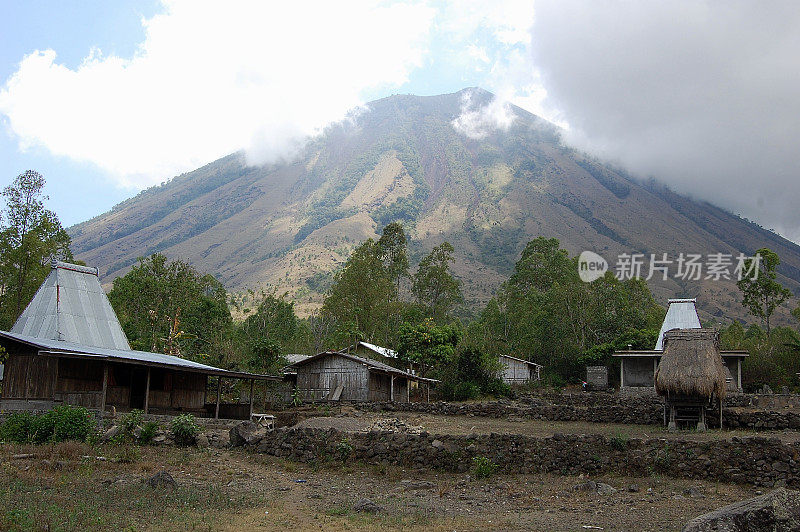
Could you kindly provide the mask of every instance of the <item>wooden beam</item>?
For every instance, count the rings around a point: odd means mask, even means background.
[[[252,419],[253,409],[253,404],[254,400],[253,396],[254,388],[254,379],[250,379],[250,387],[249,408],[249,414],[248,419]]]
[[[426,402],[430,403],[430,383],[426,383],[426,396],[427,394]]]
[[[620,388],[624,387],[624,358],[620,358]]]
[[[742,390],[741,378],[742,374],[742,360],[741,358],[737,358],[737,383],[738,391],[741,392]]]
[[[151,374],[151,370],[148,366],[146,382],[146,387],[144,401],[144,414],[148,414],[149,408],[149,396],[150,386]]]
[[[394,402],[394,375],[390,375],[390,402]]]
[[[219,419],[220,400],[221,390],[221,386],[222,376],[218,377],[217,391],[216,398],[215,419]]]
[[[406,397],[406,402],[410,402],[410,380],[408,379],[406,379],[406,392],[407,390]]]
[[[102,391],[101,409],[101,413],[104,413],[106,408],[107,390],[109,369],[108,362],[105,362],[104,365]]]

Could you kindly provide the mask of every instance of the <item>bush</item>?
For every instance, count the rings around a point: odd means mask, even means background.
[[[455,400],[460,401],[473,399],[477,399],[480,395],[480,387],[473,382],[466,381],[456,384],[453,390],[453,395]]]
[[[142,426],[143,410],[133,409],[128,413],[121,416],[121,427],[125,436],[129,438],[133,438],[135,429],[140,426]]]
[[[495,473],[498,467],[498,465],[492,462],[489,458],[481,456],[476,456],[472,458],[473,463],[472,474],[474,477],[479,479],[488,477]]]
[[[158,422],[153,421],[149,421],[144,423],[142,427],[139,439],[141,443],[147,444],[151,442],[155,436],[159,428]]]
[[[497,378],[493,378],[488,380],[481,388],[481,392],[485,395],[488,395],[496,397],[508,397],[512,395],[512,391],[509,385],[501,379]]]
[[[54,419],[52,436],[51,437],[52,441],[57,442],[70,440],[81,441],[85,441],[95,425],[92,414],[86,408],[67,405],[61,405],[50,411]]]
[[[30,438],[33,443],[41,444],[51,440],[55,427],[55,410],[49,410],[51,411],[36,415],[31,426]]]
[[[31,429],[35,419],[34,415],[28,412],[17,412],[10,415],[0,427],[0,437],[3,441],[21,444],[29,442],[31,433]]]
[[[186,446],[196,444],[196,435],[200,432],[200,428],[196,423],[193,416],[190,414],[183,414],[173,418],[170,424],[170,429],[177,445],[182,445]]]

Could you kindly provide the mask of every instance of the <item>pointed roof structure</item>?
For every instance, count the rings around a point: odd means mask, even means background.
[[[96,348],[130,350],[130,346],[114,311],[99,282],[98,269],[59,261],[51,260],[52,270],[20,317],[16,321],[10,332],[37,339],[62,341]]]
[[[701,325],[696,308],[696,299],[669,299],[667,312],[663,323],[654,349],[657,351],[662,351],[665,332],[674,329],[700,329]]]

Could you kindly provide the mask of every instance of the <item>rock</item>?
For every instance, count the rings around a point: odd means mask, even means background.
[[[146,479],[145,483],[149,486],[154,489],[165,488],[169,488],[173,489],[177,487],[177,483],[169,473],[163,470]]]
[[[596,491],[598,486],[596,482],[590,480],[583,483],[578,484],[572,487],[574,491]]]
[[[230,429],[229,433],[231,446],[236,447],[244,445],[253,445],[258,443],[263,438],[266,433],[267,432],[255,423],[251,421],[245,421]]]
[[[121,434],[123,430],[121,426],[117,425],[112,425],[101,437],[101,441],[107,442],[115,438]]]
[[[442,450],[444,447],[444,443],[441,441],[437,439],[435,439],[432,443],[431,445],[438,450]]]
[[[705,496],[701,491],[701,490],[696,487],[691,487],[684,490],[683,494],[689,497],[694,498],[704,498]]]
[[[166,440],[166,435],[163,433],[159,433],[161,434],[156,434],[151,441],[152,443],[156,444],[160,444],[165,442]]]
[[[407,480],[409,479],[401,481],[402,486],[405,491],[424,489],[434,489],[436,486],[436,484],[432,482],[423,480]]]
[[[639,485],[634,483],[628,486],[627,491],[633,493],[638,493],[640,490]]]
[[[605,483],[599,482],[596,486],[596,492],[601,495],[606,495],[611,494],[617,491],[616,489],[609,485]]]
[[[779,532],[786,532],[800,530],[800,492],[781,488],[766,494],[732,504],[692,519],[683,527],[683,532],[704,532],[708,531],[729,532],[741,532],[753,530],[763,530]]]
[[[36,456],[33,454],[26,453],[22,454],[15,454],[10,457],[13,459],[28,459],[33,458]]]
[[[141,439],[142,433],[143,430],[141,426],[137,426],[133,429],[132,434],[133,436],[137,441]]]
[[[383,510],[383,507],[370,500],[366,498],[361,498],[353,507],[353,511],[361,513],[377,513]]]
[[[196,443],[199,448],[206,448],[210,447],[210,442],[208,436],[205,434],[201,433],[196,436]]]

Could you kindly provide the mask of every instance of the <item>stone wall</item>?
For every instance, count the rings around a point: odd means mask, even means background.
[[[548,472],[569,475],[586,474],[593,476],[611,473],[638,476],[661,474],[676,477],[740,483],[767,487],[780,486],[800,486],[800,444],[786,444],[777,439],[755,437],[701,442],[685,440],[608,438],[601,435],[555,435],[546,439],[515,435],[436,436],[425,433],[417,434],[384,432],[350,433],[317,429],[277,429],[252,440],[246,447],[257,452],[302,462],[346,461],[425,468],[434,468],[463,473],[471,469],[474,457],[486,457],[498,466],[499,471],[507,473],[531,473]]]

